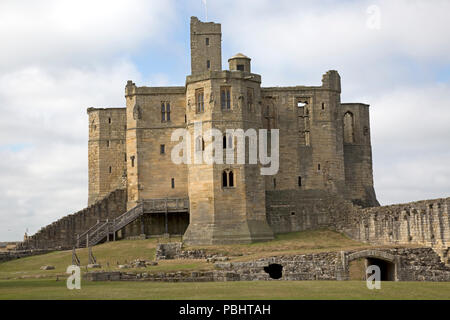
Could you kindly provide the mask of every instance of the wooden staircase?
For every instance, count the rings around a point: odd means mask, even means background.
[[[168,212],[185,212],[189,211],[189,198],[181,198],[171,199],[167,198],[165,199],[153,199],[141,201],[138,205],[119,216],[111,220],[110,219],[102,220],[98,220],[96,224],[81,234],[77,235],[77,247],[89,247],[97,244],[106,238],[109,239],[111,235],[115,241],[115,233],[137,219],[145,213],[166,213],[166,217]]]

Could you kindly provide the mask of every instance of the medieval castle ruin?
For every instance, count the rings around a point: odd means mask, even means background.
[[[191,17],[191,74],[187,76],[185,86],[173,87],[139,87],[130,80],[125,84],[125,108],[89,108],[89,195],[87,208],[45,227],[22,243],[22,248],[69,248],[94,244],[110,239],[157,236],[166,234],[183,236],[184,243],[205,245],[212,244],[246,243],[273,239],[273,234],[325,227],[343,232],[357,240],[380,244],[412,244],[425,245],[445,251],[450,242],[449,198],[380,207],[376,198],[373,184],[369,105],[362,103],[341,103],[341,80],[337,71],[328,71],[322,77],[322,86],[261,87],[261,76],[252,72],[250,58],[240,53],[230,58],[228,70],[222,70],[221,25],[211,22],[205,23]],[[171,136],[175,129],[185,129],[192,136],[191,153],[206,151],[210,142],[202,136],[195,136],[195,123],[201,122],[204,130],[217,129],[225,133],[227,129],[266,129],[269,135],[274,130],[279,129],[279,171],[273,175],[260,175],[261,163],[228,164],[224,163],[174,163],[171,158],[172,150],[180,141],[172,141]],[[235,153],[235,137],[223,134],[223,151]]]

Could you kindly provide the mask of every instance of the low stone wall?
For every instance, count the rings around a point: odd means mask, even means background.
[[[183,243],[179,242],[170,243],[158,244],[156,250],[156,260],[182,259],[204,259],[209,258],[213,255],[206,254],[205,250],[201,249],[189,250],[183,250]]]
[[[53,251],[51,250],[20,250],[18,251],[0,252],[0,263],[13,260],[19,259],[25,257],[31,256],[44,254]]]
[[[118,189],[111,193],[103,199],[80,211],[64,217],[41,229],[37,233],[18,245],[18,249],[24,250],[25,249],[71,249],[76,243],[76,234],[82,233],[97,223],[97,220],[113,219],[126,211],[126,200],[127,202],[126,190]]]
[[[378,259],[392,263],[393,280],[402,281],[450,281],[450,267],[445,266],[440,260],[439,256],[430,248],[394,248],[392,249],[380,249],[356,251],[328,252],[314,254],[288,255],[271,257],[245,262],[225,262],[215,263],[215,270],[209,271],[164,273],[164,272],[155,273],[143,272],[136,273],[112,272],[96,272],[87,274],[85,279],[93,281],[148,281],[181,282],[224,281],[287,280],[348,280],[349,261],[360,258]]]

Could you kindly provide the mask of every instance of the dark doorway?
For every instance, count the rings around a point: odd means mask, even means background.
[[[381,273],[381,281],[395,281],[395,264],[391,262],[380,259],[374,258],[367,258],[367,266],[373,265],[377,265],[380,269]]]
[[[282,276],[282,272],[283,266],[279,264],[270,264],[269,266],[265,267],[264,266],[264,271],[269,274],[269,276],[273,279],[280,279]]]

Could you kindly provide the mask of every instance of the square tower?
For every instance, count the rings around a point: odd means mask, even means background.
[[[196,17],[191,17],[190,29],[191,47],[191,74],[194,75],[209,71],[222,71],[221,45],[221,25],[213,22],[202,22]]]

